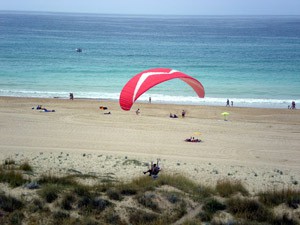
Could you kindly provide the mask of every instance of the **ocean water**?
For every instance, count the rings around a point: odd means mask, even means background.
[[[203,84],[206,94],[205,99],[199,99],[190,86],[179,80],[172,80],[156,86],[140,97],[138,101],[147,101],[150,95],[153,103],[189,104],[200,105],[225,105],[227,97],[234,102],[234,106],[249,107],[286,108],[293,100],[300,104],[300,16],[154,16],[112,15],[15,12],[0,11],[0,96],[39,97],[54,98],[52,97],[68,98],[70,92],[74,93],[74,98],[86,98],[118,100],[122,88],[131,77],[140,72],[149,68],[162,67],[176,69],[194,77]],[[76,52],[75,48],[82,48],[82,53]]]

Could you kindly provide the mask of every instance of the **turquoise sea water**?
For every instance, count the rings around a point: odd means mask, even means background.
[[[203,84],[206,94],[205,99],[199,99],[190,87],[180,80],[174,80],[158,85],[140,97],[139,101],[146,101],[150,95],[153,102],[162,103],[208,105],[224,105],[227,98],[233,101],[235,106],[286,108],[293,100],[300,104],[300,16],[185,16],[141,16],[46,13],[12,12],[0,11],[0,96],[43,97],[55,97],[68,98],[69,92],[73,92],[75,97],[118,100],[120,92],[127,81],[136,74],[149,68],[160,67],[172,68],[183,72],[196,78]],[[83,48],[81,53],[76,52],[75,48]]]

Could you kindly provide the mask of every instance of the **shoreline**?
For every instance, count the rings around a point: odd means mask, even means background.
[[[0,144],[1,160],[11,157],[17,161],[27,160],[41,173],[68,173],[68,170],[77,170],[83,173],[94,173],[100,176],[111,173],[114,178],[120,180],[127,180],[135,177],[142,176],[142,172],[147,168],[146,164],[159,158],[164,172],[174,174],[184,174],[198,182],[208,184],[214,184],[221,179],[237,179],[245,182],[250,191],[278,187],[299,187],[300,177],[300,141],[298,137],[300,132],[300,110],[206,106],[135,103],[131,111],[124,111],[120,109],[118,102],[103,100],[99,101],[84,99],[80,99],[28,98],[0,97]],[[188,143],[183,141],[191,136],[200,131],[202,143]],[[186,118],[171,119],[168,113],[175,113],[180,117],[182,109],[187,111]],[[56,112],[47,113],[34,109],[38,104]],[[221,114],[225,111],[230,113],[226,122]],[[135,113],[136,108],[140,108],[141,112],[138,117]],[[99,106],[107,106],[108,110],[100,110]],[[109,110],[111,115],[105,115]]]
[[[266,100],[268,99],[258,99],[247,98],[250,102],[246,103],[245,102],[237,103],[236,101],[234,102],[234,106],[229,106],[229,108],[233,107],[238,108],[246,108],[269,109],[289,109],[288,106],[291,106],[292,101],[299,102],[300,100],[274,99],[269,99],[267,100],[272,101],[283,101],[283,103],[278,103],[262,102]],[[196,103],[188,102],[182,102],[159,100],[152,100],[152,104],[163,105],[168,105],[189,106],[193,106],[216,107],[221,107],[226,106],[226,98],[216,98],[216,99],[223,99],[222,103],[218,102],[194,102]],[[1,96],[0,94],[0,98],[14,98],[37,99],[52,99],[69,100],[69,97],[62,97],[58,96],[48,97],[43,97],[21,96]],[[120,100],[118,99],[110,98],[76,97],[74,99],[79,100],[102,101],[117,102]],[[135,103],[143,104],[147,104],[149,103],[147,99],[145,98],[139,98]],[[257,101],[263,101],[259,103],[249,103],[254,100]],[[250,107],[249,104],[254,104]],[[233,100],[236,100],[236,98],[232,98]],[[207,97],[203,99],[206,99],[210,97]],[[265,106],[269,104],[269,107]],[[210,99],[215,99],[214,97]],[[202,100],[201,98],[200,101]],[[283,106],[284,103],[284,108]]]

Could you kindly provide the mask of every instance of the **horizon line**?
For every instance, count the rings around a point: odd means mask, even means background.
[[[204,16],[202,17],[209,16],[221,16],[219,17],[226,16],[239,16],[244,17],[267,16],[265,17],[272,16],[278,16],[282,17],[295,16],[300,16],[300,14],[153,14],[147,13],[143,14],[131,13],[107,13],[101,12],[103,13],[97,12],[75,12],[55,11],[46,11],[40,10],[42,11],[30,10],[6,10],[1,9],[0,12],[19,13],[32,13],[39,14],[37,13],[54,14],[72,14],[93,15],[106,15],[127,16],[159,16],[170,17],[174,16],[191,17],[199,17]]]

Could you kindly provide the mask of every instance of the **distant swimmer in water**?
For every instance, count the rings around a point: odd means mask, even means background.
[[[76,48],[76,52],[82,52],[82,49],[80,48]]]

